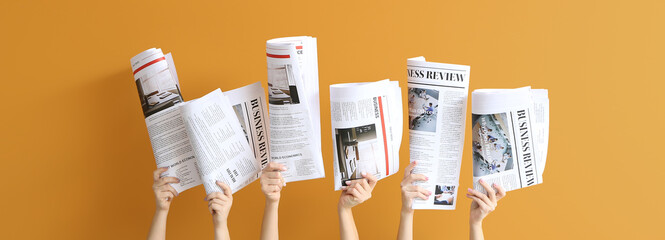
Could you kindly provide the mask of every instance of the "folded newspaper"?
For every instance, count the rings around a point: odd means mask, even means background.
[[[334,190],[340,190],[342,186],[346,186],[345,181],[362,178],[362,173],[373,174],[379,179],[389,176],[399,170],[399,152],[402,136],[402,104],[401,89],[397,81],[383,80],[378,82],[364,83],[335,84],[330,86],[331,122],[333,136],[334,162]]]
[[[423,174],[429,178],[429,182],[419,182],[415,184],[434,193],[426,200],[414,199],[412,209],[433,209],[454,210],[457,202],[457,192],[459,188],[459,178],[463,149],[470,70],[469,66],[429,62],[423,57],[407,59],[409,127],[410,145],[410,161],[418,162],[412,173]]]
[[[203,183],[207,193],[221,191],[215,182],[219,180],[227,184],[235,192],[257,179],[262,164],[267,164],[269,151],[268,122],[266,118],[266,103],[264,90],[259,82],[224,93],[219,89],[215,90],[201,98],[185,102],[181,96],[179,84],[171,54],[164,55],[160,49],[151,48],[133,57],[131,63],[137,88],[156,162],[158,167],[169,167],[162,176],[170,176],[180,178],[180,183],[171,184],[179,193]]]
[[[286,182],[305,180],[325,177],[321,146],[321,137],[317,49],[316,38],[305,36],[271,39],[266,42],[269,110],[270,122],[270,160],[284,164],[288,170],[282,173]]]
[[[490,184],[495,183],[501,186],[507,191],[518,189],[542,183],[547,154],[549,131],[549,106],[548,91],[544,89],[532,89],[528,87],[513,89],[480,89],[472,92],[473,179],[475,189],[484,192],[484,188],[477,182],[481,178]]]

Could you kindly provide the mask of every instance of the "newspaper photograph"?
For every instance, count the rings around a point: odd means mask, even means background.
[[[130,61],[151,144],[157,167],[168,167],[168,170],[161,175],[180,178],[180,182],[171,184],[177,192],[181,192],[201,184],[194,154],[180,110],[176,105],[183,102],[171,54],[164,55],[161,49],[151,48],[133,57]]]
[[[459,184],[459,178],[464,142],[464,134],[470,72],[470,66],[431,62],[427,62],[424,57],[407,59],[408,99],[410,150],[410,162],[417,161],[418,165],[414,168],[413,173],[425,175],[429,178],[429,182],[416,182],[415,184],[433,193],[427,200],[415,199],[412,204],[412,209],[427,209],[454,210],[456,206]]]
[[[362,173],[372,174],[380,179],[395,173],[399,170],[399,152],[402,136],[402,116],[401,89],[397,81],[383,80],[378,82],[368,83],[335,84],[330,86],[331,112],[331,123],[333,136],[334,162],[334,190],[340,190],[347,180],[362,179]]]
[[[270,133],[270,161],[278,162],[285,165],[288,170],[282,173],[286,182],[300,181],[325,177],[321,148],[318,67],[316,38],[310,37],[289,37],[268,40],[266,44],[268,89],[268,100]]]
[[[484,192],[484,188],[477,182],[481,178],[490,184],[496,183],[508,191],[543,183],[542,177],[546,160],[549,129],[549,102],[546,89],[532,89],[528,87],[515,89],[483,89],[475,90],[472,94],[472,133],[473,173],[474,189]]]

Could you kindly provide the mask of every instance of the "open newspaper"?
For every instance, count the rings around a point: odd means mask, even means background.
[[[331,122],[333,136],[334,164],[334,190],[340,190],[347,180],[360,179],[363,172],[374,175],[379,179],[389,176],[399,170],[399,152],[402,136],[402,104],[401,89],[397,81],[383,80],[378,82],[362,83],[334,84],[330,86]]]
[[[412,209],[433,209],[454,210],[456,205],[459,178],[464,142],[464,134],[470,72],[470,66],[428,62],[423,57],[407,59],[408,95],[410,148],[410,160],[419,162],[412,172],[428,176],[429,182],[420,182],[416,184],[433,193],[427,200],[415,199],[412,205]]]
[[[272,161],[284,164],[288,170],[282,173],[286,182],[305,180],[325,177],[321,148],[321,135],[319,97],[318,68],[316,37],[288,37],[268,40],[266,44],[270,126],[270,157]]]
[[[490,184],[495,183],[509,191],[542,183],[546,160],[549,132],[549,106],[548,91],[544,89],[532,89],[528,87],[513,89],[479,89],[472,92],[473,175],[474,189],[484,192],[484,188],[477,181],[481,178]]]
[[[207,193],[222,191],[215,183],[218,180],[226,183],[235,192],[255,180],[261,168],[261,163],[267,164],[266,156],[269,149],[266,144],[268,140],[265,97],[263,88],[257,83],[228,92],[228,97],[218,89],[200,98],[185,103],[181,95],[175,68],[170,54],[164,55],[160,49],[151,48],[141,53],[131,59],[136,84],[155,158],[158,167],[169,167],[163,176],[172,176],[180,179],[180,183],[171,184],[177,191],[181,192],[203,183]]]

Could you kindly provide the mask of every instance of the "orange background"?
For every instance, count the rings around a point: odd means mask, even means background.
[[[282,239],[338,239],[336,204],[339,192],[332,191],[333,181],[328,85],[336,83],[374,81],[386,78],[398,80],[406,88],[406,58],[423,55],[432,61],[471,65],[470,89],[531,86],[550,89],[551,127],[548,161],[542,185],[512,192],[485,221],[485,234],[492,239],[646,239],[663,238],[664,207],[661,175],[665,168],[662,150],[665,110],[663,75],[665,1],[270,1],[1,1],[0,6],[0,68],[3,100],[0,146],[2,186],[0,201],[0,231],[3,239],[139,239],[145,237],[154,211],[151,174],[155,165],[128,59],[149,47],[158,47],[173,54],[186,100],[200,97],[216,88],[228,90],[266,79],[265,40],[277,37],[307,35],[318,37],[324,160],[327,178],[290,184],[284,189],[280,210],[280,232]],[[369,201],[353,209],[361,238],[368,239],[392,239],[397,235],[402,171],[380,182]],[[182,193],[170,207],[167,236],[173,239],[212,239],[213,230],[202,186]],[[461,193],[457,211],[416,211],[414,232],[416,239],[467,239],[469,202]],[[258,239],[264,199],[257,181],[236,194],[228,225],[234,239]],[[471,135],[467,133],[460,180],[461,190],[471,186]],[[401,147],[401,170],[408,164],[408,136]]]

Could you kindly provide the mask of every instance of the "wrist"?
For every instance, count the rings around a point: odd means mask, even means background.
[[[279,198],[275,199],[268,198],[266,195],[266,202],[265,200],[266,206],[279,205],[280,198],[279,200]]]
[[[410,207],[402,206],[401,210],[401,214],[404,215],[413,215],[414,211],[415,210]]]
[[[472,229],[482,229],[482,221],[475,220],[470,220],[469,222],[471,230]]]
[[[227,226],[227,219],[226,219],[222,217],[215,217],[214,215],[213,220],[213,222],[215,229],[226,228]]]
[[[352,209],[351,207],[347,207],[340,204],[338,204],[338,212],[341,214],[345,214],[352,213]]]
[[[170,209],[166,208],[157,207],[155,210],[155,215],[167,215],[169,210]]]

